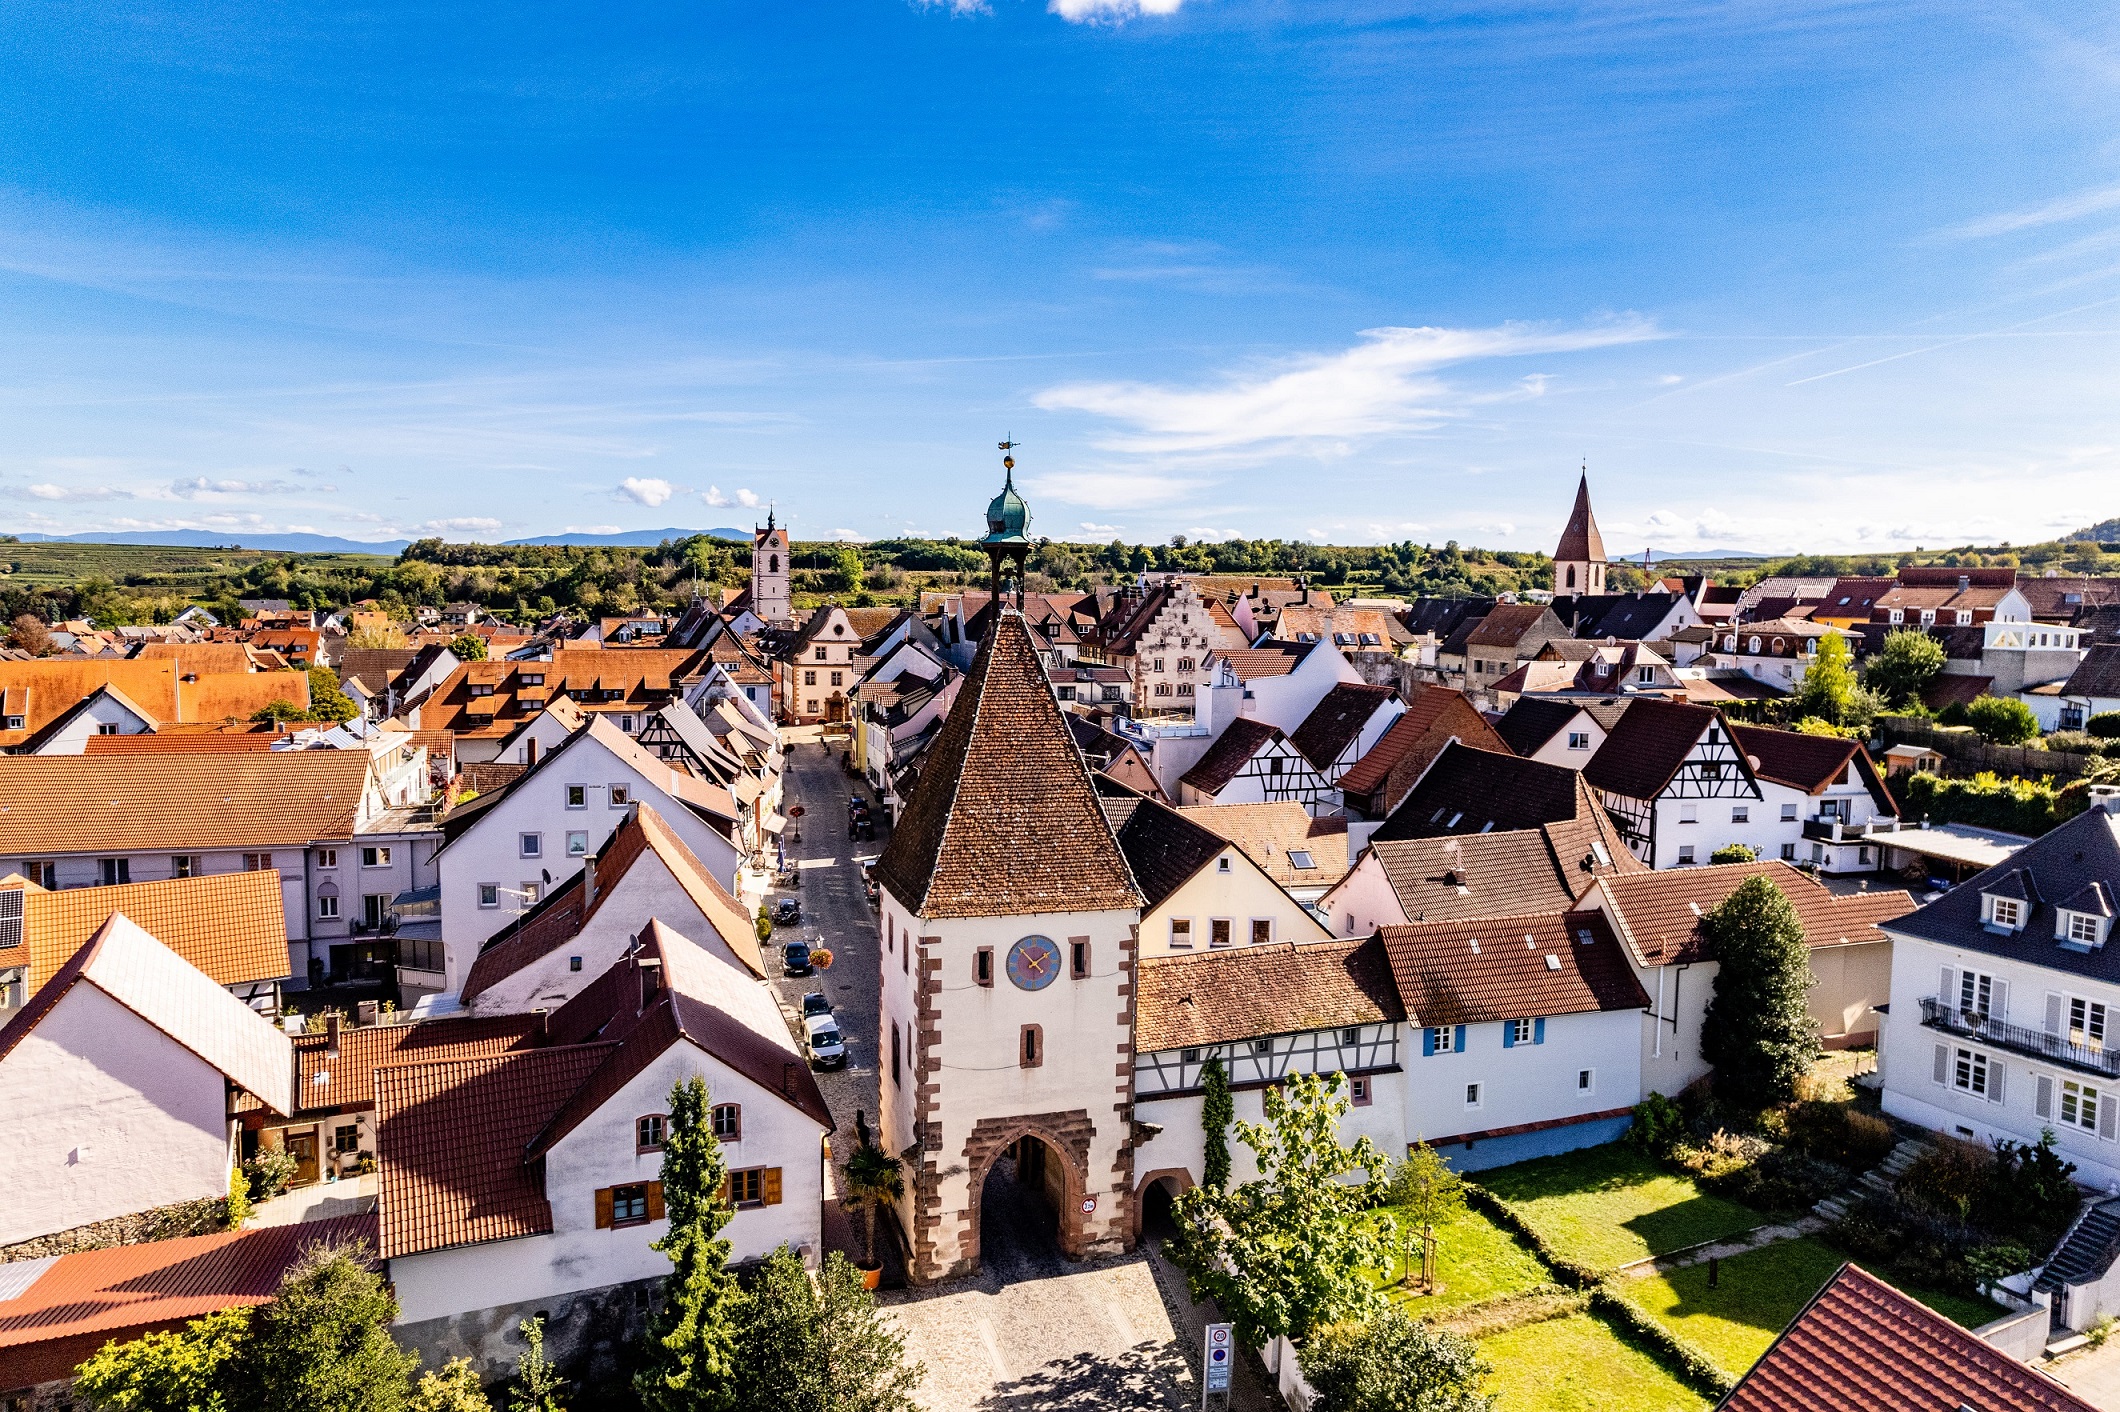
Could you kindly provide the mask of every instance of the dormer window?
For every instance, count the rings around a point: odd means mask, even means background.
[[[2002,930],[2015,931],[2023,925],[2023,904],[2020,900],[1990,896],[1986,899],[1988,904],[1988,915],[1985,920],[1991,926]]]
[[[2060,911],[2057,918],[2057,939],[2075,945],[2091,948],[2101,946],[2105,938],[2106,919],[2087,913],[2071,911]]]

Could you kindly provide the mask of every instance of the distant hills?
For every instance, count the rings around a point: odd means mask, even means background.
[[[1614,556],[1611,562],[1638,562],[1645,556],[1653,563],[1699,560],[1763,560],[1787,557],[1787,555],[1728,549],[1714,549],[1675,551],[1658,551],[1652,548],[1636,553]]]
[[[2075,542],[2082,541],[2105,542],[2120,541],[2120,517],[2114,517],[2071,533],[2064,537],[2066,541]]]
[[[23,531],[15,536],[24,543],[78,543],[200,548],[238,548],[251,550],[312,553],[355,553],[395,556],[412,542],[402,538],[378,541],[359,541],[333,536],[305,533],[271,534],[232,534],[214,531],[171,530],[163,531],[90,532],[62,536]],[[751,532],[727,527],[707,530],[664,528],[605,534],[573,533],[506,541],[509,546],[650,546],[703,533],[716,538],[750,543]]]

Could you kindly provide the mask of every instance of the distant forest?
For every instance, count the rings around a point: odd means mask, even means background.
[[[126,546],[0,543],[0,611],[8,621],[25,612],[51,622],[84,616],[106,626],[168,621],[195,603],[229,619],[241,598],[285,598],[304,608],[334,609],[368,598],[401,615],[419,605],[468,600],[501,617],[527,624],[564,610],[588,617],[680,608],[696,593],[742,586],[749,578],[748,547],[702,534],[649,547],[511,546],[420,540],[395,557]],[[1121,581],[1141,572],[1185,572],[1306,578],[1342,597],[1480,596],[1551,587],[1552,563],[1547,554],[1412,543],[1333,547],[1286,540],[1190,541],[1179,535],[1165,545],[1040,542],[1029,560],[1029,588],[1048,591]],[[968,540],[891,539],[863,543],[797,541],[793,547],[794,588],[799,606],[832,599],[856,605],[911,604],[924,589],[976,586],[985,581],[986,559]],[[2018,548],[1970,546],[1896,554],[1664,564],[1659,572],[1710,572],[1721,582],[1749,583],[1765,575],[1888,575],[1903,563],[1967,566],[2021,565],[2031,571],[2120,572],[2120,546],[2102,536]],[[1608,581],[1619,592],[1647,583],[1640,566],[1619,564]]]

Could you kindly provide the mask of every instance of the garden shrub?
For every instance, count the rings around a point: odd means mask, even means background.
[[[1965,723],[1971,726],[1988,742],[2003,745],[2015,745],[2034,740],[2039,734],[2037,719],[2028,705],[2013,697],[1981,696],[1966,706]]]
[[[1720,1369],[1715,1363],[1692,1343],[1606,1285],[1599,1285],[1590,1291],[1591,1310],[1616,1325],[1624,1337],[1657,1356],[1684,1381],[1706,1396],[1719,1399],[1730,1393],[1736,1381]]]
[[[1983,771],[1968,779],[1947,779],[1924,771],[1908,776],[1898,791],[1910,821],[1925,821],[1933,824],[1961,823],[2035,836],[2046,832],[2080,812],[2086,803],[2080,781],[2066,790],[2058,789],[2051,780],[2004,779],[1990,771]]]
[[[2088,734],[2107,740],[2120,740],[2120,712],[2106,712],[2091,716],[2086,723],[2086,730]]]
[[[1978,1142],[1940,1135],[1907,1169],[1897,1187],[1902,1197],[1931,1213],[1964,1223],[1970,1220],[1975,1205],[1987,1188],[1997,1162],[1993,1150]]]
[[[294,1155],[284,1149],[261,1148],[257,1154],[243,1163],[242,1172],[247,1181],[249,1199],[254,1202],[269,1200],[285,1191],[295,1174],[298,1164]]]
[[[2004,1139],[1996,1143],[1989,1185],[1978,1200],[1975,1216],[1979,1224],[1996,1232],[2034,1236],[2043,1246],[2059,1236],[2076,1216],[2081,1198],[2072,1179],[2077,1167],[2059,1155],[2052,1130],[2045,1130],[2035,1145]]]
[[[1660,1093],[1653,1092],[1632,1108],[1632,1124],[1626,1134],[1627,1140],[1635,1149],[1660,1159],[1667,1157],[1686,1131],[1686,1117],[1678,1102]]]
[[[1866,1171],[1884,1159],[1898,1141],[1888,1122],[1877,1116],[1854,1108],[1849,1104],[1812,1100],[1797,1103],[1787,1110],[1786,1121],[1790,1144],[1805,1155],[1857,1172]]]
[[[2106,741],[2085,731],[2054,731],[2045,736],[2044,748],[2050,751],[2097,755],[2103,753]]]

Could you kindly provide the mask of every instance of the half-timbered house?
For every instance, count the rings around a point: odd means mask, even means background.
[[[1313,816],[1337,812],[1343,807],[1340,792],[1322,775],[1278,727],[1253,719],[1232,721],[1198,762],[1179,779],[1179,804],[1190,805],[1292,801],[1302,804]]]
[[[1732,738],[1729,725],[1714,708],[1644,697],[1635,699],[1582,772],[1636,856],[1654,868],[1706,862],[1714,849],[1727,843],[1751,841],[1753,813],[1765,814],[1767,802],[1756,773]]]

